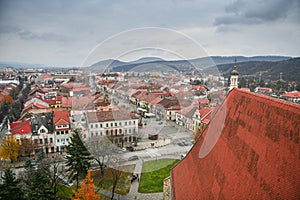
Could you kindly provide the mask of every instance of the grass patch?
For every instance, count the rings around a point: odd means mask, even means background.
[[[169,176],[170,176],[170,170],[173,166],[179,162],[179,160],[175,159],[162,159],[158,160],[148,161],[143,164],[142,173],[141,177],[138,191],[141,193],[150,193],[163,192],[163,180]]]
[[[73,190],[76,191],[76,186],[69,187],[61,184],[58,184],[57,187],[57,198],[63,200],[68,199],[68,200],[71,198],[69,197],[73,195]]]
[[[123,195],[128,194],[131,186],[131,182],[130,182],[132,175],[133,172],[135,168],[135,165],[127,165],[122,167],[123,171],[119,180],[118,181],[116,188],[115,193]],[[101,182],[100,179],[101,179],[100,170],[96,170],[91,173],[93,179],[96,186],[101,188],[107,190],[111,191],[112,189],[113,182],[112,171],[116,171],[116,169],[110,168],[105,169],[104,178]]]

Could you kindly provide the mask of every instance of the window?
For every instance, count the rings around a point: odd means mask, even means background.
[[[43,144],[43,140],[41,138],[40,140],[40,144]]]
[[[98,132],[96,132],[96,136],[98,136]]]
[[[52,145],[53,141],[53,138],[50,138],[50,142]]]
[[[125,126],[127,126],[127,122],[125,122]]]
[[[129,121],[129,125],[131,125],[131,121]]]
[[[61,142],[59,141],[61,140],[57,139],[57,143]]]
[[[102,124],[100,124],[100,128],[102,128]]]
[[[115,126],[117,126],[117,123],[115,123]]]
[[[97,125],[96,123],[95,128],[98,128],[98,124]]]
[[[108,123],[106,123],[106,127],[108,127]]]
[[[91,124],[90,126],[91,130],[93,128],[93,124]]]
[[[133,121],[134,126],[136,123],[136,121]]]
[[[41,129],[40,132],[41,133],[45,133],[47,131],[45,129]]]
[[[113,123],[110,123],[110,126],[113,127]]]
[[[131,129],[129,129],[129,133],[131,133]]]
[[[119,122],[119,126],[121,126],[121,122]]]
[[[60,131],[57,131],[56,134],[59,135],[60,135]]]
[[[92,138],[94,134],[92,131],[91,134]]]

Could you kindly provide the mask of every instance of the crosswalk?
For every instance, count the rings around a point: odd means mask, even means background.
[[[152,158],[158,157],[162,155],[161,154],[158,149],[146,149],[146,153]]]

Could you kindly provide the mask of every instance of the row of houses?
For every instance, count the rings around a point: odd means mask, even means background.
[[[13,135],[18,142],[22,143],[22,141],[31,141],[34,146],[34,150],[42,150],[47,153],[63,152],[70,141],[71,135],[70,112],[67,110],[56,110],[51,112],[41,113],[34,114],[29,118],[22,119],[14,122],[9,123],[7,135]]]
[[[54,81],[50,74],[41,74],[31,78],[31,89],[28,95],[28,99],[24,102],[21,117],[16,121],[12,122],[8,122],[8,129],[7,136],[13,136],[25,149],[25,147],[31,151],[24,151],[23,155],[29,155],[41,151],[48,153],[64,152],[71,140],[71,137],[75,129],[79,129],[83,140],[91,140],[96,137],[107,136],[114,144],[119,145],[128,144],[137,140],[138,126],[138,116],[127,111],[122,110],[111,101],[107,96],[100,92],[95,91],[88,86],[81,82],[73,82],[67,81],[59,83]]]

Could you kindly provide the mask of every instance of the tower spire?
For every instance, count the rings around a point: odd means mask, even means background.
[[[237,60],[235,55],[234,64],[234,69],[238,68],[236,66]]]
[[[231,73],[230,82],[230,89],[237,88],[238,88],[238,76],[239,74],[237,70],[236,71],[237,66],[236,68],[236,61],[237,63],[236,58],[235,56],[234,63],[234,68]]]

